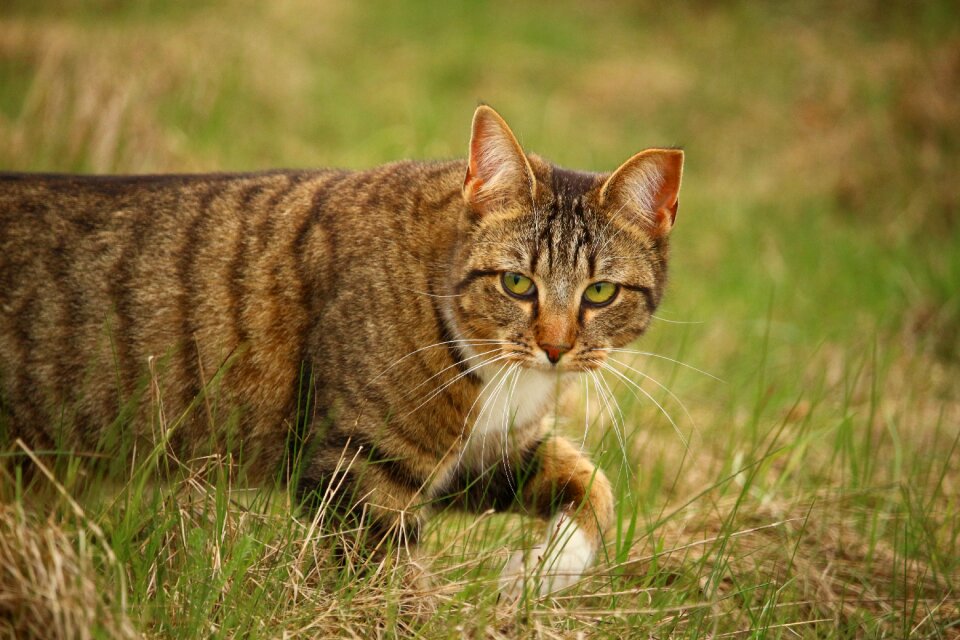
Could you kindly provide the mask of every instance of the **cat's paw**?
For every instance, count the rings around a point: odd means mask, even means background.
[[[543,543],[526,550],[513,551],[502,569],[499,580],[499,592],[509,601],[515,601],[520,599],[524,592],[530,589],[537,572],[537,567],[546,547]]]
[[[563,518],[558,518],[553,525],[547,542],[512,554],[502,569],[499,584],[501,595],[512,601],[519,600],[525,592],[545,596],[562,590],[578,582],[593,560],[594,546],[586,534],[575,524]]]

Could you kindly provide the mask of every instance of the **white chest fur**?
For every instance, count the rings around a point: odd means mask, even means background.
[[[474,469],[484,468],[502,459],[514,441],[523,440],[528,430],[538,428],[539,422],[555,400],[560,382],[557,375],[551,372],[518,367],[513,368],[493,366],[480,370],[485,385],[476,402],[474,412],[475,418],[472,428],[466,430],[467,436],[461,456],[463,463]]]

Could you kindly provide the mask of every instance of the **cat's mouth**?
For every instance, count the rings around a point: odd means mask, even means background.
[[[543,350],[532,351],[528,349],[509,349],[505,349],[506,361],[518,363],[525,368],[546,372],[565,373],[576,373],[602,369],[606,356],[606,349],[595,348],[572,349],[561,354],[551,354]]]

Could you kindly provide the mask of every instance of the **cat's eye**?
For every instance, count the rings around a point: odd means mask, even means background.
[[[510,294],[518,297],[527,298],[532,297],[536,292],[536,287],[531,279],[521,274],[513,272],[504,272],[501,277],[502,286]]]
[[[611,302],[615,296],[618,290],[617,284],[602,281],[589,284],[584,292],[583,298],[587,303],[597,306],[602,306]]]

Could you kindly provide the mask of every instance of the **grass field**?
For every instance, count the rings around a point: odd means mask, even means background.
[[[960,638],[960,12],[952,2],[743,3],[519,2],[283,2],[7,0],[0,7],[0,170],[151,172],[329,166],[365,167],[400,158],[460,157],[466,152],[471,112],[480,99],[500,109],[527,148],[566,166],[608,171],[645,146],[683,146],[688,160],[673,247],[671,287],[657,322],[636,348],[663,356],[630,356],[619,367],[655,401],[615,374],[607,376],[620,412],[591,412],[587,445],[617,486],[618,525],[594,574],[557,598],[498,604],[496,575],[507,551],[534,540],[537,523],[499,515],[441,517],[431,524],[421,569],[403,559],[353,573],[336,570],[317,528],[294,515],[284,490],[244,487],[227,460],[211,459],[158,480],[151,460],[141,460],[118,483],[83,482],[84,465],[40,455],[39,463],[58,472],[23,489],[11,472],[0,466],[0,637],[357,637]],[[556,427],[582,438],[586,403],[571,397]],[[27,454],[12,445],[4,458]]]

